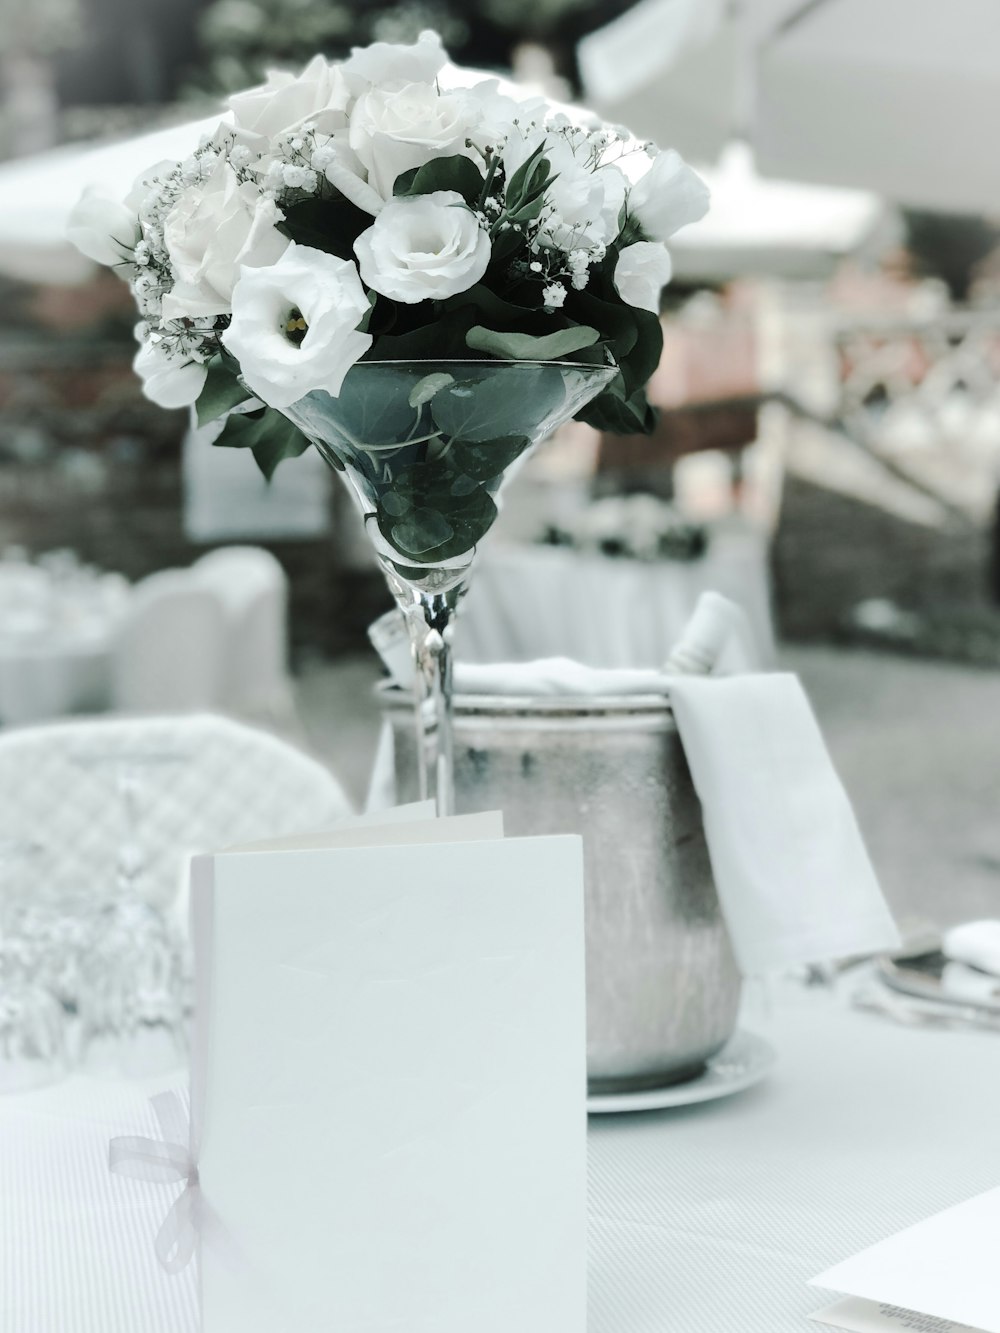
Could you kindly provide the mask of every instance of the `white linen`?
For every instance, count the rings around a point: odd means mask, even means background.
[[[1000,920],[981,920],[961,924],[946,931],[942,939],[942,950],[953,963],[963,963],[995,977],[1000,977]]]
[[[589,1130],[590,1236],[588,1333],[802,1333],[824,1297],[807,1283],[817,1272],[898,1230],[1000,1183],[996,1144],[996,1108],[1000,1101],[1000,1061],[994,1033],[907,1029],[848,1009],[832,995],[780,986],[768,1035],[780,1057],[772,1076],[753,1091],[710,1105],[638,1116],[594,1117]],[[168,1278],[156,1263],[152,1242],[170,1199],[164,1188],[108,1175],[107,1139],[121,1133],[156,1134],[146,1086],[75,1078],[63,1085],[0,1101],[0,1326],[17,1333],[197,1333],[194,1267]]]
[[[796,676],[776,673],[719,679],[676,677],[669,682],[670,699],[702,809],[715,882],[736,956],[745,976],[802,964],[897,947],[899,938],[859,832],[850,802],[832,764],[807,698]]]
[[[662,665],[688,621],[702,592],[714,589],[744,609],[749,625],[748,640],[731,643],[720,665],[727,672],[769,667],[776,657],[768,588],[766,545],[762,536],[748,529],[716,533],[705,557],[691,562],[645,562],[584,554],[563,548],[490,544],[483,550],[455,626],[455,659],[464,663],[519,661],[564,655],[595,667],[654,668]]]

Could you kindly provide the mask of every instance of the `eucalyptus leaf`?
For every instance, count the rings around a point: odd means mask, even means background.
[[[545,361],[564,358],[597,342],[600,336],[597,330],[588,326],[580,325],[560,330],[547,335],[535,336],[523,333],[499,331],[476,325],[465,336],[469,347],[501,359]]]

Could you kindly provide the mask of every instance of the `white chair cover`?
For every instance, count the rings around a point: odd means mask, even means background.
[[[269,734],[217,716],[195,714],[177,717],[97,719],[54,723],[0,734],[0,844],[31,844],[36,850],[20,867],[40,896],[112,890],[117,856],[126,835],[126,813],[119,785],[126,772],[135,784],[132,840],[139,846],[143,865],[137,887],[143,896],[166,906],[175,900],[189,854],[248,840],[309,830],[350,812],[350,803],[335,777],[315,760]]]
[[[216,549],[195,562],[190,571],[195,582],[218,598],[225,612],[227,638],[223,671],[222,698],[227,709],[246,717],[280,723],[295,717],[288,665],[288,579],[282,566],[270,552],[254,546],[232,546]]]
[[[128,712],[192,711],[220,706],[223,697],[226,628],[223,608],[216,594],[199,585],[186,570],[166,570],[144,579],[136,587],[118,631],[113,658],[113,695],[116,708]]]

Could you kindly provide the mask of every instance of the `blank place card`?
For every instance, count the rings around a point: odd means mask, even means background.
[[[362,821],[333,832],[197,858],[191,900],[198,959],[199,1008],[192,1089],[192,1130],[201,1188],[201,1272],[203,1333],[511,1333],[586,1333],[586,1093],[582,851],[578,837],[503,838],[499,815],[434,820],[411,813],[383,826]]]

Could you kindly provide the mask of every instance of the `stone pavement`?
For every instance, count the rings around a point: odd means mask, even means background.
[[[813,646],[784,647],[781,665],[800,674],[814,704],[835,763],[854,802],[858,818],[889,899],[901,919],[920,919],[940,926],[979,915],[1000,916],[1000,673],[875,653]],[[373,655],[305,669],[299,683],[299,703],[311,747],[333,767],[356,801],[362,800],[377,738],[378,713],[371,691],[379,672]]]

